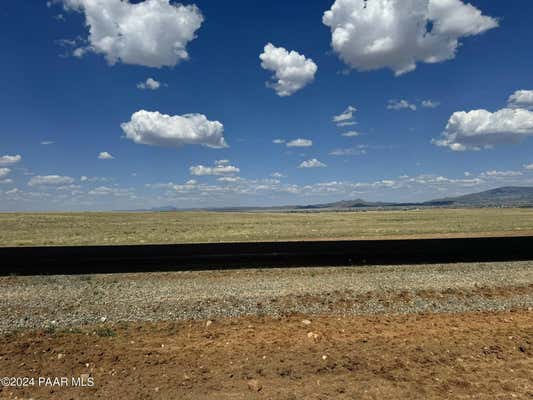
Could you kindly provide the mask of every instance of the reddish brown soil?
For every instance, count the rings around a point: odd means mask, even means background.
[[[533,311],[516,311],[499,313],[444,314],[337,318],[298,316],[280,319],[254,317],[205,322],[122,324],[111,326],[112,330],[93,327],[73,331],[21,332],[0,338],[0,375],[33,377],[90,376],[94,381],[94,387],[84,388],[62,387],[0,387],[0,399],[28,398],[47,399],[363,399],[533,399]],[[312,322],[307,325],[302,322],[306,317]]]

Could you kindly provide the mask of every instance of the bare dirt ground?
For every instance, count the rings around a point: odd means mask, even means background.
[[[1,399],[233,399],[533,399],[533,311],[516,312],[333,317],[327,316],[297,316],[277,318],[255,317],[188,322],[132,323],[116,325],[109,331],[94,327],[62,332],[42,331],[16,334],[0,338],[1,374],[9,376],[92,377],[94,387],[6,387],[0,388]]]
[[[491,263],[283,269],[73,276],[1,277],[0,283],[0,399],[257,399],[533,399],[533,262]],[[5,381],[3,377],[27,377],[26,387],[15,381]],[[71,379],[82,379],[87,387],[74,387]]]

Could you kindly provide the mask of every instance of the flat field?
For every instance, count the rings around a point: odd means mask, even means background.
[[[0,246],[66,245],[172,243],[308,240],[317,239],[350,239],[475,236],[518,235],[533,235],[533,209],[487,209],[429,209],[414,211],[318,212],[306,213],[196,212],[159,212],[25,213],[0,213]]]

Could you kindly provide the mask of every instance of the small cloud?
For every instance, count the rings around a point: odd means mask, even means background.
[[[39,143],[42,145],[50,145],[55,143],[54,141],[46,140],[42,141]]]
[[[285,143],[285,140],[283,139],[274,139],[273,142],[275,144],[281,144]]]
[[[322,168],[327,166],[327,165],[315,158],[312,159],[304,161],[300,164],[298,168]]]
[[[272,81],[267,82],[267,87],[274,89],[279,97],[289,96],[300,90],[313,81],[318,68],[314,61],[295,51],[288,51],[282,47],[277,47],[269,42],[264,48],[264,52],[260,54],[261,63],[261,67],[266,70],[273,71]]]
[[[286,143],[286,146],[289,147],[308,147],[312,146],[313,143],[312,140],[311,140],[299,138],[297,139],[296,139]]]
[[[341,134],[342,136],[347,137],[356,137],[360,136],[360,133],[356,131],[349,131]]]
[[[424,100],[421,102],[421,106],[424,108],[437,108],[440,104],[440,102],[438,102],[431,100]]]
[[[504,177],[512,177],[521,176],[523,172],[517,171],[501,171],[493,170],[491,171],[487,171],[480,174],[480,177],[486,178],[489,177],[495,178]]]
[[[111,179],[103,177],[95,177],[81,176],[80,179],[81,182],[86,182],[90,183],[99,182],[109,182]]]
[[[336,124],[338,128],[339,127],[343,127],[352,126],[357,124],[357,122],[353,121],[348,121],[344,122],[341,122]]]
[[[38,175],[31,178],[28,183],[29,186],[44,186],[51,185],[49,186],[58,185],[68,185],[74,183],[74,179],[68,176],[53,175],[49,175],[43,176]]]
[[[150,77],[144,82],[140,82],[137,84],[137,88],[143,90],[156,90],[160,88],[162,84],[158,81]]]
[[[239,168],[231,165],[216,165],[212,167],[201,165],[196,165],[189,168],[191,175],[200,176],[206,176],[229,175],[241,172]]]
[[[11,171],[11,169],[9,168],[0,168],[0,178],[3,178],[7,176]]]
[[[417,106],[408,102],[407,100],[399,100],[391,99],[393,100],[389,100],[387,105],[387,109],[396,111],[404,109],[409,109],[413,111],[417,111]]]
[[[529,164],[523,165],[523,168],[527,170],[533,170],[533,163],[531,164]]]
[[[0,166],[6,166],[15,164],[21,161],[22,159],[21,155],[17,155],[8,155],[0,156]]]
[[[217,178],[217,181],[223,182],[227,182],[231,183],[240,181],[242,179],[239,177],[228,176],[225,176]]]
[[[106,151],[102,152],[100,152],[98,156],[98,159],[105,160],[111,160],[115,158],[108,152]]]
[[[365,155],[367,152],[365,148],[363,147],[358,147],[356,148],[342,148],[336,149],[330,152],[329,155],[336,156],[348,156]]]
[[[354,114],[357,110],[357,108],[353,106],[349,105],[341,114],[333,116],[332,121],[339,127],[354,125],[357,123],[352,119],[354,118]]]
[[[519,108],[533,110],[533,90],[518,90],[511,95],[508,100],[508,107],[513,108]]]
[[[286,176],[279,172],[275,172],[269,175],[272,177],[275,178],[282,178],[286,177]]]

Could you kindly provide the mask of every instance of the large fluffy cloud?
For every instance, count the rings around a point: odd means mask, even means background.
[[[8,155],[0,156],[0,166],[6,166],[15,164],[21,161],[22,159],[22,157],[21,156],[17,154],[18,155]]]
[[[480,34],[498,26],[498,21],[482,14],[480,10],[459,0],[336,0],[330,9],[323,14],[323,23],[331,28],[332,36],[331,44],[334,50],[349,67],[363,71],[384,68],[390,68],[398,75],[414,70],[417,62],[434,63],[454,58],[459,45],[459,38]]]
[[[213,148],[222,148],[227,147],[223,134],[224,129],[223,124],[218,121],[210,121],[204,114],[189,114],[172,116],[155,112],[140,110],[133,114],[130,121],[120,124],[127,138],[139,144],[168,147],[180,147],[187,144],[192,144],[201,145]]]
[[[261,64],[262,68],[274,72],[273,82],[267,82],[267,86],[273,88],[279,96],[289,96],[301,89],[311,82],[312,82],[317,71],[317,66],[313,61],[295,51],[288,51],[282,47],[276,47],[269,42],[264,48],[264,52],[260,54]]]
[[[53,175],[49,175],[43,176],[38,175],[31,178],[28,183],[29,186],[34,186],[57,185],[66,185],[74,183],[74,179],[68,176]]]
[[[132,3],[128,0],[63,0],[64,8],[84,12],[86,24],[89,30],[88,47],[79,47],[74,51],[75,55],[80,56],[89,51],[104,55],[110,65],[119,62],[152,67],[175,66],[179,61],[188,59],[187,44],[196,37],[195,33],[200,27],[203,21],[203,16],[195,5],[172,4],[169,0],[148,0]]]
[[[495,112],[491,112],[483,109],[469,111],[469,112],[462,111],[453,113],[449,120],[443,133],[441,139],[432,141],[435,145],[448,147],[454,151],[477,150],[491,148],[500,143],[515,143],[528,136],[533,135],[533,112],[528,110],[522,109],[505,108]]]

